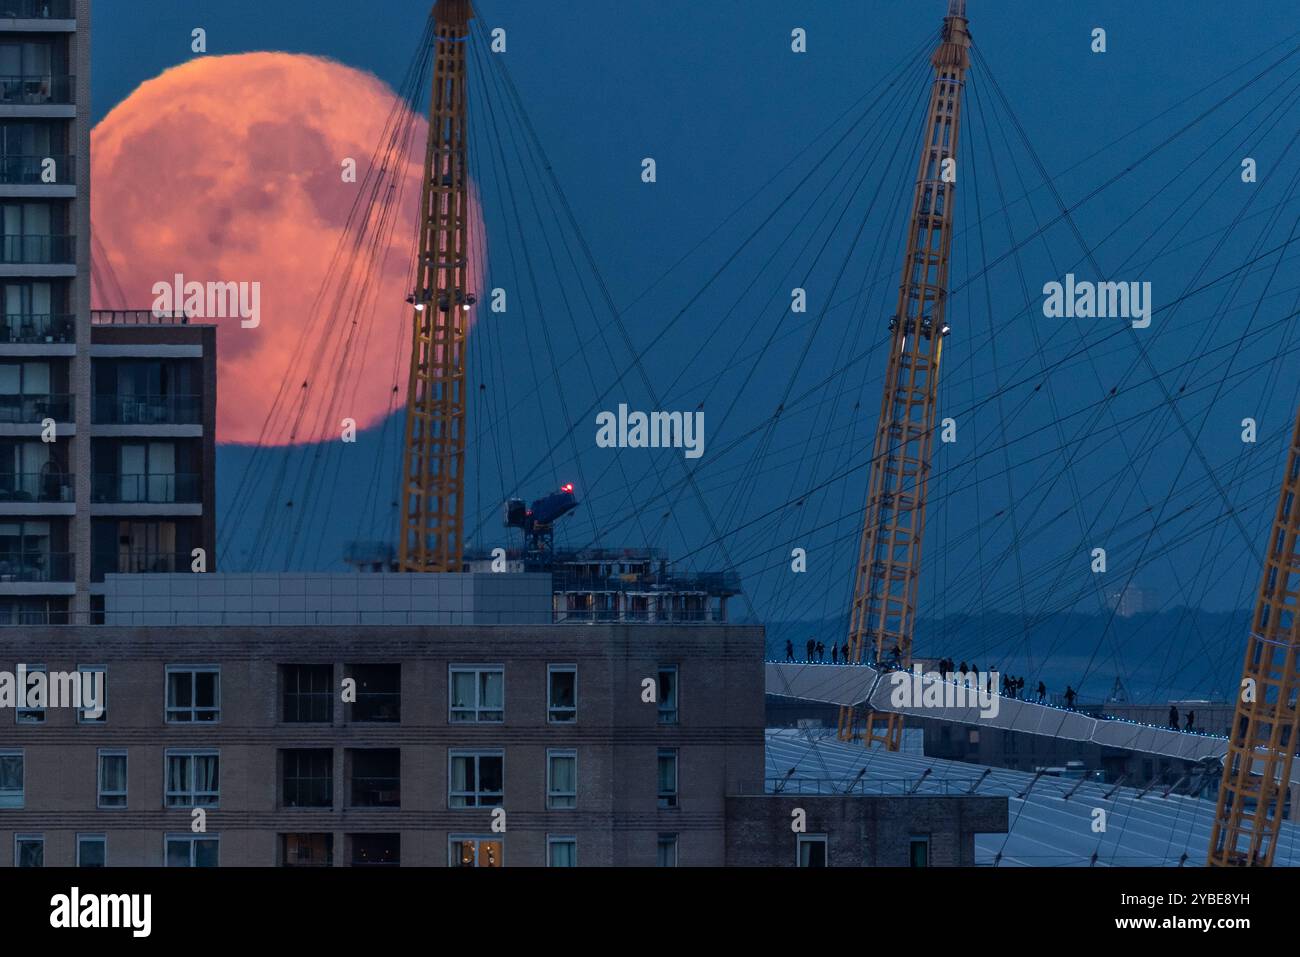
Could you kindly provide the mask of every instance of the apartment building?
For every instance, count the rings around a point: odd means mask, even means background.
[[[928,863],[971,863],[976,831],[1006,831],[1007,799],[981,796],[764,795],[763,636],[759,626],[565,623],[522,625],[306,625],[42,626],[0,630],[0,671],[44,668],[47,675],[95,672],[104,676],[103,714],[73,707],[0,710],[0,866],[538,866],[907,865],[916,834],[926,835]],[[806,810],[812,836],[791,830],[794,809]],[[500,596],[483,596],[478,614],[500,606]],[[546,611],[545,586],[533,598]]]

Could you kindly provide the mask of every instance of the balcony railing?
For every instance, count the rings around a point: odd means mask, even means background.
[[[367,776],[369,777],[353,777],[351,784],[351,807],[400,807],[400,778],[395,776],[391,777]]]
[[[9,343],[37,344],[42,343],[72,343],[75,338],[75,316],[68,314],[51,314],[37,315],[11,315],[0,317],[0,344]]]
[[[0,552],[0,584],[19,582],[72,582],[73,578],[74,555],[70,553],[28,551],[24,552]]]
[[[72,0],[0,0],[0,18],[29,19],[74,19]]]
[[[91,325],[103,326],[118,325],[188,325],[191,317],[185,312],[165,312],[157,314],[150,310],[91,310]]]
[[[51,472],[38,473],[0,473],[0,502],[69,502],[73,500],[72,477],[66,474]]]
[[[70,155],[44,155],[0,155],[0,183],[11,185],[75,185],[75,157]],[[46,160],[54,159],[54,179],[51,183],[45,181]]]
[[[73,396],[66,394],[9,395],[0,394],[0,423],[15,423],[40,424],[45,418],[51,418],[58,422],[70,422],[73,418]]]
[[[118,552],[115,559],[108,562],[107,571],[111,573],[133,574],[150,573],[167,573],[190,572],[192,559],[188,552],[183,553],[132,551]]]
[[[151,425],[201,424],[201,395],[98,395],[94,397],[93,420],[96,424]]]
[[[9,264],[71,264],[75,262],[75,237],[70,235],[25,234],[0,236],[0,263]]]
[[[69,105],[74,104],[75,77],[71,76],[37,75],[0,75],[0,105]]]
[[[92,500],[97,503],[142,503],[155,504],[178,503],[197,503],[201,501],[200,475],[193,473],[155,474],[126,474],[108,473],[94,475],[92,479]]]

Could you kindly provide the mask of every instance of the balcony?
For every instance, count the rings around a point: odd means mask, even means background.
[[[74,578],[74,555],[70,553],[29,551],[25,552],[0,552],[0,584],[20,582],[72,582]]]
[[[0,75],[0,106],[37,105],[72,105],[74,101],[75,77],[71,76],[35,75]]]
[[[0,18],[9,19],[74,19],[73,0],[0,0]]]
[[[0,318],[0,344],[38,344],[71,343],[75,340],[75,316],[68,314],[47,314],[45,315],[11,315]]]
[[[196,473],[150,474],[109,474],[95,474],[92,478],[92,501],[96,503],[129,504],[133,503],[162,504],[176,503],[189,504],[201,502],[200,476]]]
[[[71,155],[2,155],[0,159],[0,185],[75,185],[75,157]],[[55,181],[49,184],[43,180],[44,166],[46,159],[55,159]]]
[[[47,418],[53,419],[57,422],[73,422],[73,396],[68,394],[6,395],[0,393],[0,424],[30,424],[37,425]]]
[[[69,502],[73,500],[72,478],[69,474],[45,471],[38,473],[0,473],[0,503]]]
[[[94,424],[133,425],[190,425],[201,424],[201,395],[98,395],[94,397],[93,418]]]
[[[184,312],[164,312],[156,314],[150,310],[91,310],[91,321],[93,326],[134,326],[141,325],[154,326],[189,325],[191,316]]]
[[[0,236],[0,264],[13,265],[63,265],[75,263],[75,237],[70,235],[27,234],[29,235],[8,235]]]
[[[132,550],[119,552],[115,561],[109,560],[107,571],[111,573],[131,574],[154,573],[167,573],[190,572],[192,559],[190,553],[149,552]]]

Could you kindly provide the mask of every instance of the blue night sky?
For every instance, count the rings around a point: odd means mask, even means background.
[[[476,5],[483,25],[508,29],[507,65],[638,355],[637,367],[592,278],[555,281],[546,302],[472,345],[499,373],[471,413],[466,525],[473,547],[499,543],[499,502],[575,481],[584,504],[561,535],[566,545],[659,545],[698,568],[737,566],[760,620],[834,617],[846,608],[898,269],[926,81],[906,67],[907,82],[861,99],[937,35],[943,0],[663,0],[659,2],[486,0]],[[950,321],[938,415],[957,419],[958,442],[936,447],[922,589],[929,616],[999,610],[1032,618],[1064,610],[1098,611],[1102,592],[1130,583],[1158,591],[1163,606],[1249,607],[1297,397],[1295,246],[1281,250],[1297,220],[1296,98],[1300,54],[1253,79],[1296,48],[1300,16],[1276,0],[1045,3],[1040,0],[968,0],[972,32],[980,54],[965,96]],[[141,83],[190,58],[190,30],[206,28],[210,55],[272,50],[321,54],[399,84],[428,10],[427,1],[339,2],[193,1],[182,5],[96,0],[93,26],[96,121]],[[393,538],[392,471],[374,478],[374,457],[391,465],[400,429],[365,436],[366,461],[339,464],[309,544],[295,550],[237,529],[224,567],[332,567],[349,538]],[[597,450],[593,409],[652,408],[656,396],[666,409],[706,409],[709,446],[698,464],[675,451]],[[1045,319],[1040,288],[1072,270],[1082,278],[1151,281],[1157,313],[1150,330],[1128,332],[1121,321]],[[548,227],[511,229],[497,182],[481,175],[494,285],[504,252],[542,247]],[[225,448],[219,466],[222,522],[250,451]],[[1104,273],[1097,277],[1041,177],[1045,170]],[[551,363],[530,320],[559,330],[560,386]],[[809,573],[792,576],[788,558],[794,546],[808,549]],[[1088,571],[1093,547],[1109,551],[1105,582]],[[1257,159],[1260,183],[1245,185],[1238,176],[1241,157]],[[790,289],[805,285],[809,313],[790,315]],[[1241,443],[1241,419],[1258,419],[1259,443]],[[790,30],[807,29],[808,53],[791,53]],[[658,183],[640,182],[644,156],[657,159]],[[1106,28],[1107,53],[1090,52],[1092,28]],[[842,146],[835,143],[868,107],[875,110]],[[1134,169],[1091,200],[1084,197],[1133,164]],[[1173,308],[1173,299],[1214,280],[1217,284]]]

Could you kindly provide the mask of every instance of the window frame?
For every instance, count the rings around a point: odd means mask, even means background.
[[[33,673],[44,673],[46,677],[46,705],[38,708],[30,707],[14,707],[15,724],[20,726],[41,725],[46,724],[49,705],[49,670],[47,664],[24,663],[24,685],[28,676]],[[39,713],[39,718],[29,718],[29,714]],[[23,692],[26,694],[26,687]]]
[[[219,664],[165,665],[164,710],[165,723],[169,725],[206,725],[219,724],[222,716],[221,693],[221,668]],[[189,707],[170,705],[171,675],[190,674],[191,693],[193,702]],[[197,704],[197,674],[215,674],[215,702],[213,706],[201,706]],[[187,720],[174,717],[173,712],[188,713],[192,716]],[[212,713],[211,720],[198,720],[199,713]]]
[[[573,748],[548,748],[546,754],[546,810],[576,810],[578,802],[578,751]],[[553,762],[558,759],[571,759],[573,764],[573,788],[572,792],[556,790],[553,778]],[[566,804],[557,804],[555,799],[570,799],[572,803]]]
[[[547,724],[569,725],[576,724],[578,719],[579,696],[577,668],[576,664],[547,664]],[[572,708],[554,705],[553,696],[552,680],[555,674],[573,674],[573,704]],[[567,713],[571,711],[573,716],[567,718],[557,717],[557,713]]]
[[[656,670],[656,686],[657,724],[667,726],[674,726],[680,723],[681,698],[680,693],[680,668],[678,664],[659,664]],[[672,699],[673,705],[671,709],[666,708],[662,688],[661,676],[666,673],[672,673]]]
[[[97,809],[106,810],[125,810],[129,802],[129,755],[127,749],[97,748],[96,759],[97,797]],[[122,758],[124,765],[123,777],[127,787],[120,792],[122,800],[122,804],[104,804],[104,797],[115,797],[119,796],[119,792],[106,790],[104,786],[104,761],[105,757]]]
[[[546,867],[578,867],[578,843],[576,835],[556,835],[548,834],[546,846]],[[573,865],[557,865],[552,863],[552,847],[561,844],[573,845]]]
[[[77,665],[78,681],[84,690],[84,682],[80,676],[84,674],[101,673],[101,714],[99,718],[89,718],[85,717],[86,708],[82,707],[76,709],[76,723],[80,725],[101,726],[107,724],[108,705],[107,700],[107,665],[90,664],[92,665]]]
[[[185,808],[190,809],[198,807],[208,809],[220,807],[221,765],[220,749],[214,748],[164,748],[163,788],[163,807],[167,809]],[[213,801],[200,803],[197,799],[200,795],[194,777],[196,765],[193,760],[198,757],[215,757],[217,764],[217,789],[213,792],[200,792],[204,795],[212,795]],[[180,792],[169,791],[169,766],[173,758],[189,758],[188,790]],[[173,793],[190,796],[189,803],[171,803],[169,799]]]
[[[21,788],[18,792],[18,800],[16,804],[0,803],[0,810],[9,809],[23,809],[25,805],[25,785],[26,781],[25,768],[25,750],[21,748],[12,748],[8,749],[0,749],[0,758],[18,757],[20,763],[22,782]]]
[[[795,866],[798,868],[813,867],[802,863],[803,857],[802,851],[805,846],[821,846],[823,850],[823,867],[830,867],[829,856],[829,844],[828,833],[804,833],[796,835],[796,853]]]
[[[458,859],[453,858],[453,844],[473,841],[475,845],[474,863],[472,868],[477,869],[483,866],[478,863],[481,850],[480,845],[484,843],[494,843],[500,846],[501,860],[496,869],[505,868],[505,834],[499,834],[487,835],[471,833],[453,832],[447,835],[448,867],[463,867]]]
[[[189,846],[189,864],[184,866],[191,869],[195,869],[199,866],[195,863],[197,855],[196,846],[199,842],[210,841],[216,845],[216,862],[213,867],[220,867],[220,835],[211,833],[196,834],[190,833],[167,832],[163,833],[163,857],[162,866],[165,868],[174,866],[169,863],[169,845],[173,842],[186,842]]]
[[[277,714],[277,723],[293,725],[314,725],[325,726],[333,723],[335,716],[335,701],[338,696],[335,685],[334,663],[308,662],[289,662],[280,664],[278,669],[279,695]],[[285,717],[288,698],[291,693],[297,697],[308,697],[323,694],[329,702],[328,717],[322,720],[291,720]],[[287,681],[290,670],[304,668],[328,669],[329,675],[325,692],[308,691],[304,692],[296,690],[290,693]]]
[[[658,808],[662,810],[680,809],[680,761],[679,748],[658,748],[656,758],[656,783]],[[671,757],[673,762],[673,784],[671,790],[664,790],[659,783],[659,762],[666,757]]]
[[[311,810],[321,811],[332,810],[335,805],[335,772],[334,749],[330,747],[316,748],[279,748],[277,758],[279,776],[278,787],[278,805],[280,809],[288,811]],[[328,781],[325,804],[300,803],[292,804],[287,802],[287,786],[290,778],[288,760],[292,755],[297,761],[301,755],[314,756],[325,755],[328,762],[328,776],[320,776],[297,774],[293,775],[299,798],[302,797],[303,782],[318,782],[323,779]],[[313,785],[307,783],[309,791]]]
[[[470,749],[459,748],[448,750],[448,763],[447,796],[449,810],[465,810],[500,807],[504,806],[505,778],[505,749]],[[473,758],[475,762],[474,767],[474,775],[476,790],[459,792],[453,790],[454,765],[456,758]],[[499,758],[501,762],[501,791],[486,792],[479,786],[481,781],[480,760],[486,758]],[[494,797],[499,799],[496,803],[488,804],[483,803],[482,798],[485,793],[490,798]],[[457,798],[467,799],[472,796],[475,803],[454,804]]]
[[[485,724],[504,724],[506,709],[505,664],[476,665],[468,664],[448,664],[447,700],[448,704],[448,725]],[[470,673],[474,674],[474,706],[454,706],[453,688],[454,676],[457,672],[463,674]],[[482,703],[483,691],[483,675],[499,673],[501,681],[501,701],[500,708],[485,708]],[[486,718],[480,717],[485,711],[491,713],[499,712],[499,718]],[[457,719],[458,714],[472,713],[473,717]]]
[[[656,851],[656,867],[679,867],[679,832],[659,832],[657,836]],[[659,858],[660,852],[666,843],[671,843],[672,859],[671,863],[660,863]]]
[[[82,863],[82,844],[96,842],[103,847],[103,867],[108,867],[107,834],[103,832],[94,832],[90,833],[76,833],[75,866],[79,868],[91,866]]]
[[[909,834],[909,851],[908,868],[927,868],[931,866],[931,835],[927,834]],[[914,863],[914,851],[917,845],[921,845],[925,848],[925,864],[918,864]]]
[[[13,864],[15,868],[21,867],[20,845],[24,843],[39,843],[41,847],[41,868],[46,867],[45,856],[45,837],[43,832],[15,832],[13,838]]]

